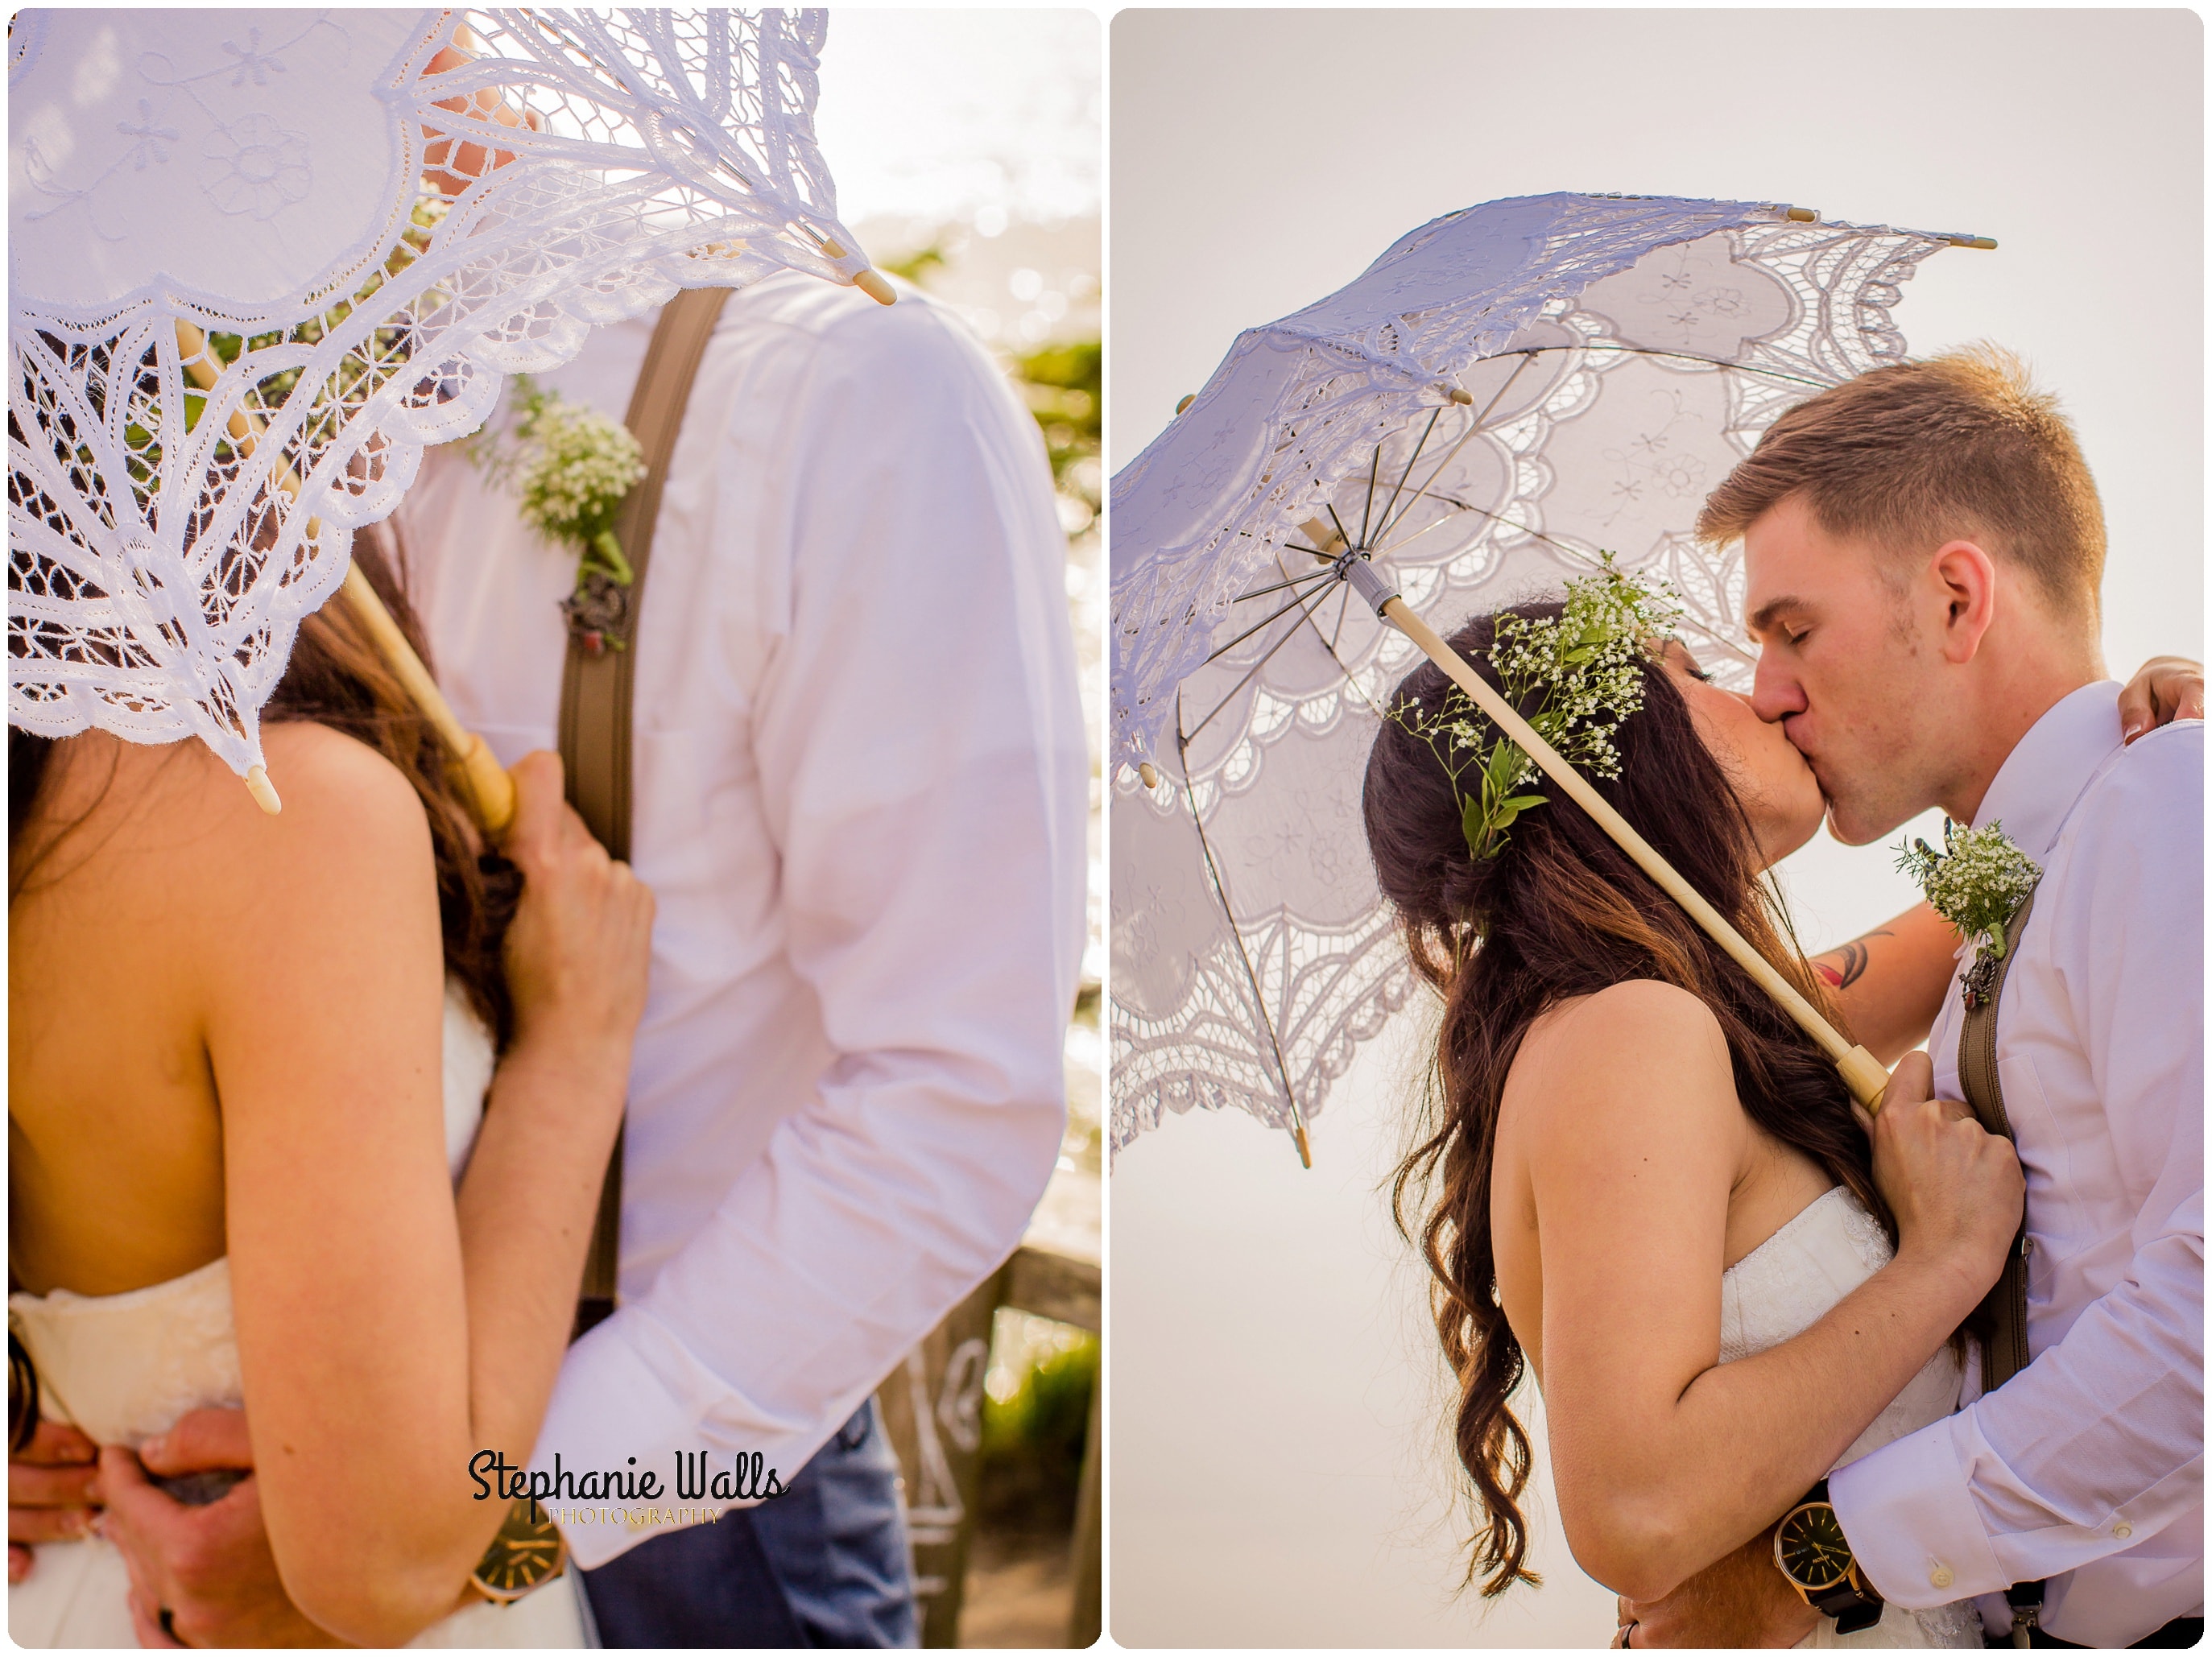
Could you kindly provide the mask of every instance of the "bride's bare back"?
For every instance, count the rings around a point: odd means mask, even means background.
[[[1554,1007],[1532,1023],[1508,1077],[1496,1140],[1491,1217],[1500,1303],[1541,1380],[1545,1301],[1542,1259],[1532,1164],[1551,1133],[1578,1131],[1560,1115],[1574,1114],[1574,1077],[1560,1074],[1562,1060],[1581,1073],[1595,1069],[1628,1077],[1645,1074],[1654,1055],[1638,1043],[1655,1022],[1695,1047],[1702,1061],[1692,1081],[1697,1104],[1686,1113],[1669,1108],[1675,1089],[1661,1084],[1635,1089],[1644,1106],[1669,1114],[1676,1155],[1648,1173],[1674,1186],[1695,1206],[1708,1255],[1698,1263],[1717,1290],[1720,1273],[1750,1253],[1833,1183],[1807,1156],[1763,1132],[1740,1106],[1719,1025],[1685,992],[1641,980]]]
[[[649,955],[652,898],[563,805],[558,759],[532,755],[515,767],[519,809],[504,847],[526,877],[506,956],[516,1026],[459,1193],[447,1164],[442,1095],[444,962],[433,845],[426,810],[410,779],[367,745],[322,725],[270,726],[264,739],[286,807],[270,818],[198,744],[148,750],[93,736],[68,742],[16,852],[19,892],[11,905],[12,1264],[23,1287],[106,1295],[168,1281],[225,1254],[261,1514],[287,1593],[313,1622],[358,1644],[400,1644],[453,1606],[502,1513],[476,1497],[466,1468],[480,1448],[527,1457],[562,1352],[592,1212],[619,1114]]]
[[[442,966],[434,878],[422,811],[405,779],[360,743],[316,724],[272,725],[266,737],[271,763],[290,783],[284,816],[266,817],[228,770],[197,742],[149,747],[91,732],[57,744],[31,818],[13,852],[9,935],[10,1266],[25,1289],[112,1295],[181,1276],[225,1253],[224,1133],[210,1047],[219,1030],[259,1050],[258,1069],[281,1068],[294,1041],[285,1026],[342,1016],[349,992],[377,984],[373,1006],[358,1007],[352,1042],[323,1053],[398,1089],[381,1106],[433,1118],[437,1108]],[[380,899],[374,936],[352,941],[352,962],[317,956],[326,903],[297,901],[301,888],[325,887],[350,868]],[[266,967],[288,958],[314,961],[314,972],[268,977]]]

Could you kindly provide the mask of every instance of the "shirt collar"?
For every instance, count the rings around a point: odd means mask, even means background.
[[[2045,712],[2011,750],[1983,798],[1972,825],[1976,829],[2000,821],[2007,837],[2030,856],[2039,860],[2048,854],[2076,800],[2102,762],[2123,744],[2117,705],[2121,686],[2109,679],[2087,684],[2068,695]]]

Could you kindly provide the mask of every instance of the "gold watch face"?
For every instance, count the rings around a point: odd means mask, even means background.
[[[559,1573],[565,1561],[565,1545],[558,1529],[543,1507],[526,1498],[515,1500],[489,1547],[471,1574],[472,1585],[486,1598],[503,1604],[520,1599]]]
[[[1799,1587],[1814,1594],[1834,1587],[1844,1579],[1854,1560],[1832,1507],[1826,1503],[1810,1503],[1798,1508],[1784,1518],[1776,1534],[1776,1557],[1784,1574]]]

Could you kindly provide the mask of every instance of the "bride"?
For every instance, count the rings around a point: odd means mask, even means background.
[[[1833,1468],[1952,1411],[1961,1392],[1960,1326],[1997,1277],[2020,1216],[2024,1183],[2008,1143],[1931,1108],[1886,1111],[1871,1150],[1839,1076],[1813,1043],[1579,810],[1564,800],[1522,806],[1503,826],[1438,731],[1470,727],[1440,669],[1425,663],[1404,681],[1369,757],[1364,814],[1376,868],[1418,970],[1443,997],[1428,1136],[1398,1171],[1397,1211],[1435,1274],[1437,1327],[1459,1384],[1455,1441],[1482,1512],[1470,1571],[1492,1595],[1524,1579],[1531,1446],[1508,1400],[1528,1366],[1543,1390],[1561,1526],[1583,1568],[1630,1600],[1652,1600],[1738,1551],[1772,1572],[1770,1528]],[[1616,656],[1609,716],[1618,775],[1598,785],[1634,826],[1816,1005],[1834,1014],[1836,1000],[1803,964],[1761,874],[1813,836],[1824,813],[1814,777],[1781,730],[1708,681],[1682,644],[1635,640]],[[1964,1602],[1917,1614],[1886,1605],[1875,1625],[1845,1636],[1819,1618],[1813,1643],[1980,1646],[1980,1619]],[[1501,616],[1508,646],[1562,614],[1557,603],[1476,618],[1451,641],[1492,683]],[[1928,1061],[1916,1054],[1901,1065],[1890,1097],[1927,1098]]]
[[[199,743],[143,747],[95,732],[48,744],[10,730],[10,1323],[37,1371],[39,1411],[103,1445],[103,1478],[143,1476],[131,1453],[199,1405],[248,1402],[254,1489],[282,1583],[307,1622],[275,1636],[292,1644],[582,1645],[586,1633],[573,1571],[504,1605],[471,1587],[509,1504],[480,1498],[470,1460],[482,1449],[526,1464],[562,1357],[644,998],[652,897],[563,804],[558,758],[534,754],[515,769],[520,809],[500,863],[483,853],[432,734],[349,612],[331,605],[307,620],[270,711],[265,745],[286,804],[272,818]],[[40,1543],[27,1577],[10,1590],[9,1631],[20,1645],[130,1646],[136,1628],[176,1635],[165,1610],[134,1598],[120,1554],[97,1536]],[[364,539],[356,555],[410,633],[404,604]]]

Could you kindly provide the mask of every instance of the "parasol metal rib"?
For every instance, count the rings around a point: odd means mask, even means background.
[[[1188,737],[1181,729],[1181,689],[1177,692],[1177,742],[1186,781],[1184,793],[1215,894],[1254,997],[1254,1006],[1268,1036],[1290,1114],[1289,1129],[1304,1167],[1311,1169],[1310,1147],[1304,1119],[1291,1084],[1286,1062],[1256,974],[1231,907],[1193,789],[1188,785]]]
[[[494,835],[504,830],[515,815],[515,786],[481,737],[465,727],[356,562],[349,561],[341,593],[415,702],[440,735],[464,781],[481,825]],[[204,333],[191,323],[178,318],[173,325],[187,374],[204,390],[213,390],[222,373]],[[242,407],[231,413],[227,428],[243,452],[250,454],[264,433],[259,418]],[[282,805],[263,766],[251,767],[245,781],[263,810],[276,816]],[[288,458],[280,457],[273,476],[276,484],[296,500],[301,484]],[[309,524],[310,537],[319,537],[319,519]]]
[[[1332,568],[1309,573],[1237,595],[1232,603],[1243,602],[1289,588],[1330,580],[1340,574]]]
[[[1834,1062],[1854,1097],[1869,1112],[1877,1111],[1889,1074],[1872,1053],[1848,1041],[1622,817],[1591,784],[1540,737],[1500,693],[1486,681],[1396,594],[1370,563],[1351,576],[1382,616],[1423,650],[1476,705],[1600,826],[1698,926],[1723,948]]]

